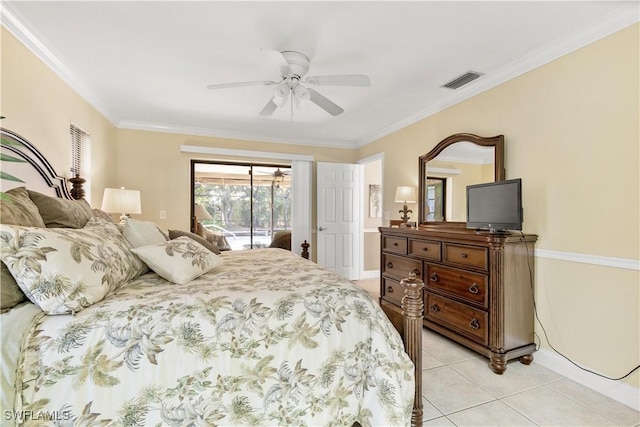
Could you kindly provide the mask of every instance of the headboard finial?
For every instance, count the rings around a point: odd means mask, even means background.
[[[73,199],[79,200],[84,198],[85,194],[83,187],[83,184],[87,181],[82,178],[76,173],[74,177],[69,179],[72,185],[70,193]]]

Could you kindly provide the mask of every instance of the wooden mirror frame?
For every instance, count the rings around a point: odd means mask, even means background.
[[[419,157],[419,179],[418,216],[420,225],[434,225],[438,224],[459,225],[465,223],[450,221],[424,221],[424,187],[427,177],[426,170],[427,162],[437,157],[443,150],[452,145],[459,142],[469,142],[481,146],[494,148],[494,182],[505,180],[504,155],[504,135],[499,135],[491,137],[483,137],[468,133],[457,133],[449,136],[438,143],[431,151],[424,155]]]

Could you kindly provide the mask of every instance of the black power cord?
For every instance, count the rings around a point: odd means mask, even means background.
[[[551,349],[568,361],[580,369],[606,379],[617,381],[624,379],[640,368],[640,364],[624,375],[617,378],[613,378],[596,372],[581,366],[559,351],[551,344],[544,326],[538,316],[533,284],[533,272],[531,267],[529,251],[525,235],[522,231],[522,241],[524,242],[527,255],[527,263],[529,271],[530,283],[532,299],[534,310],[534,315],[544,334],[544,338]]]

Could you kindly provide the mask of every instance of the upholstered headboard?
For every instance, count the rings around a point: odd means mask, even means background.
[[[47,195],[69,199],[73,199],[68,187],[66,178],[59,176],[41,153],[29,142],[18,134],[0,127],[2,162],[1,166],[2,176],[0,183],[0,188],[3,193],[15,187],[25,186],[29,189]]]

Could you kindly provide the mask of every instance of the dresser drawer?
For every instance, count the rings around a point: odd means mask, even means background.
[[[382,250],[386,251],[400,254],[405,255],[407,254],[407,238],[401,237],[387,236],[383,236],[382,246]]]
[[[487,271],[488,267],[488,252],[487,248],[482,247],[462,245],[448,243],[444,243],[444,262],[466,266],[481,268]]]
[[[482,310],[476,309],[461,303],[427,292],[425,299],[425,317],[426,319],[444,326],[461,334],[483,345],[488,345],[488,314]]]
[[[399,306],[401,306],[402,298],[404,294],[404,290],[402,286],[399,281],[385,277],[382,278],[383,287],[381,291],[381,296]]]
[[[414,271],[417,277],[422,279],[422,261],[388,254],[383,254],[383,263],[382,268],[384,274],[390,275],[400,280],[408,277],[410,272]]]
[[[421,257],[421,258],[430,260],[439,261],[441,260],[441,243],[436,241],[432,241],[409,239],[409,255]]]
[[[425,285],[429,288],[460,298],[470,303],[478,305],[484,308],[488,308],[488,277],[484,275],[449,267],[430,264],[425,265]]]

